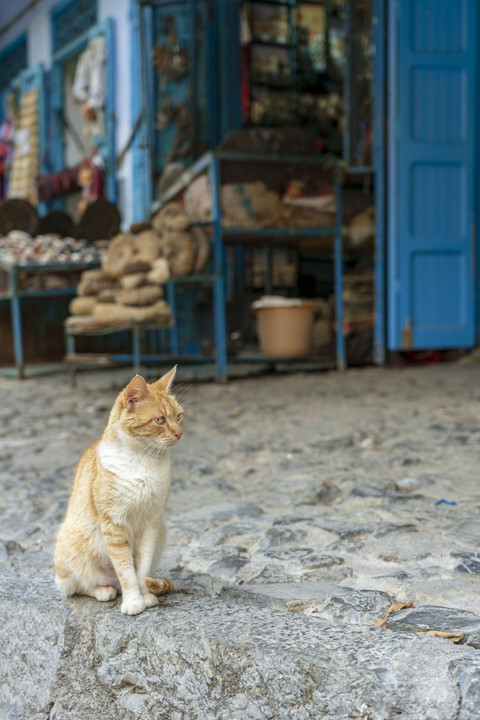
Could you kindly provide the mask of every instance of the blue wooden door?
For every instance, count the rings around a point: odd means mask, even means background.
[[[475,179],[477,120],[475,97],[477,93],[477,0],[389,0],[389,86],[388,309],[388,345],[391,350],[460,347],[471,347],[475,341]]]

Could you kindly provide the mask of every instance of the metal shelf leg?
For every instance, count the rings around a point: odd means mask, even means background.
[[[139,375],[141,368],[141,364],[140,341],[140,329],[137,325],[132,328],[132,348],[133,360],[134,372]]]
[[[173,281],[169,280],[166,286],[167,296],[167,300],[170,306],[171,314],[174,324],[170,331],[170,347],[172,355],[179,355],[179,335],[177,317],[175,289]]]
[[[346,366],[346,353],[344,329],[343,286],[343,255],[342,232],[342,193],[339,178],[339,170],[337,165],[335,173],[336,216],[337,231],[335,235],[334,248],[334,267],[335,289],[336,311],[337,328],[336,337],[337,369],[344,370]]]
[[[15,363],[17,370],[18,376],[21,380],[25,378],[25,372],[24,361],[22,327],[20,300],[18,293],[18,276],[16,268],[9,273],[10,277],[11,307],[12,328],[14,348]]]
[[[214,238],[214,256],[215,278],[213,283],[214,317],[215,348],[216,368],[215,376],[217,380],[227,380],[227,351],[225,305],[225,289],[223,273],[224,266],[223,255],[220,185],[220,170],[218,158],[214,157],[209,167],[209,177],[212,196],[212,207]]]

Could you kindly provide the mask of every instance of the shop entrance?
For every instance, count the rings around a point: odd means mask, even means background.
[[[51,143],[51,155],[53,167],[56,172],[81,166],[78,175],[83,192],[70,195],[66,201],[61,202],[75,219],[84,211],[81,194],[86,200],[90,192],[114,202],[116,198],[115,167],[115,144],[112,21],[107,21],[92,28],[55,54],[52,70],[52,93],[53,129]]]

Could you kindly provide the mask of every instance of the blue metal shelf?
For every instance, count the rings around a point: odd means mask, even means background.
[[[0,256],[0,268],[7,272],[8,276],[9,288],[8,292],[1,295],[0,300],[10,300],[15,365],[18,377],[23,379],[25,375],[25,364],[23,346],[23,332],[21,314],[21,299],[31,297],[45,297],[75,295],[76,288],[57,288],[29,291],[20,289],[19,280],[19,273],[26,272],[31,274],[60,273],[80,272],[84,270],[97,268],[101,265],[99,261],[73,263],[73,262],[36,264],[15,264]]]
[[[246,238],[266,238],[271,239],[334,236],[333,246],[337,329],[336,342],[337,367],[342,370],[346,365],[345,338],[343,334],[343,258],[342,235],[342,201],[338,163],[335,167],[335,185],[336,211],[335,224],[327,227],[267,227],[223,228],[220,192],[221,184],[221,162],[253,162],[304,165],[322,168],[329,167],[327,160],[321,156],[270,155],[217,150],[208,152],[201,157],[188,169],[178,179],[153,207],[155,211],[181,194],[198,175],[207,172],[209,177],[212,199],[212,216],[211,220],[193,224],[213,228],[213,242],[215,275],[212,280],[213,286],[216,379],[221,380],[227,379],[227,359],[225,310],[224,245],[235,241],[239,243]],[[171,301],[173,317],[175,317],[174,294],[171,283],[167,288],[167,298]],[[178,350],[178,331],[175,329],[172,339],[172,347]],[[257,355],[250,360],[259,360]],[[266,357],[265,361],[276,362]],[[242,357],[243,361],[248,362],[248,358]]]

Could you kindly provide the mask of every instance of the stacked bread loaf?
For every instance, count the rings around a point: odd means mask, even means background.
[[[170,308],[163,298],[164,292],[163,287],[170,278],[200,273],[208,263],[210,246],[208,239],[195,228],[190,228],[189,220],[180,206],[173,202],[161,209],[138,234],[119,234],[111,240],[102,261],[100,269],[84,271],[77,289],[77,296],[71,302],[69,308],[71,316],[66,323],[79,328],[114,325],[133,322],[151,322],[165,324],[170,320]]]

